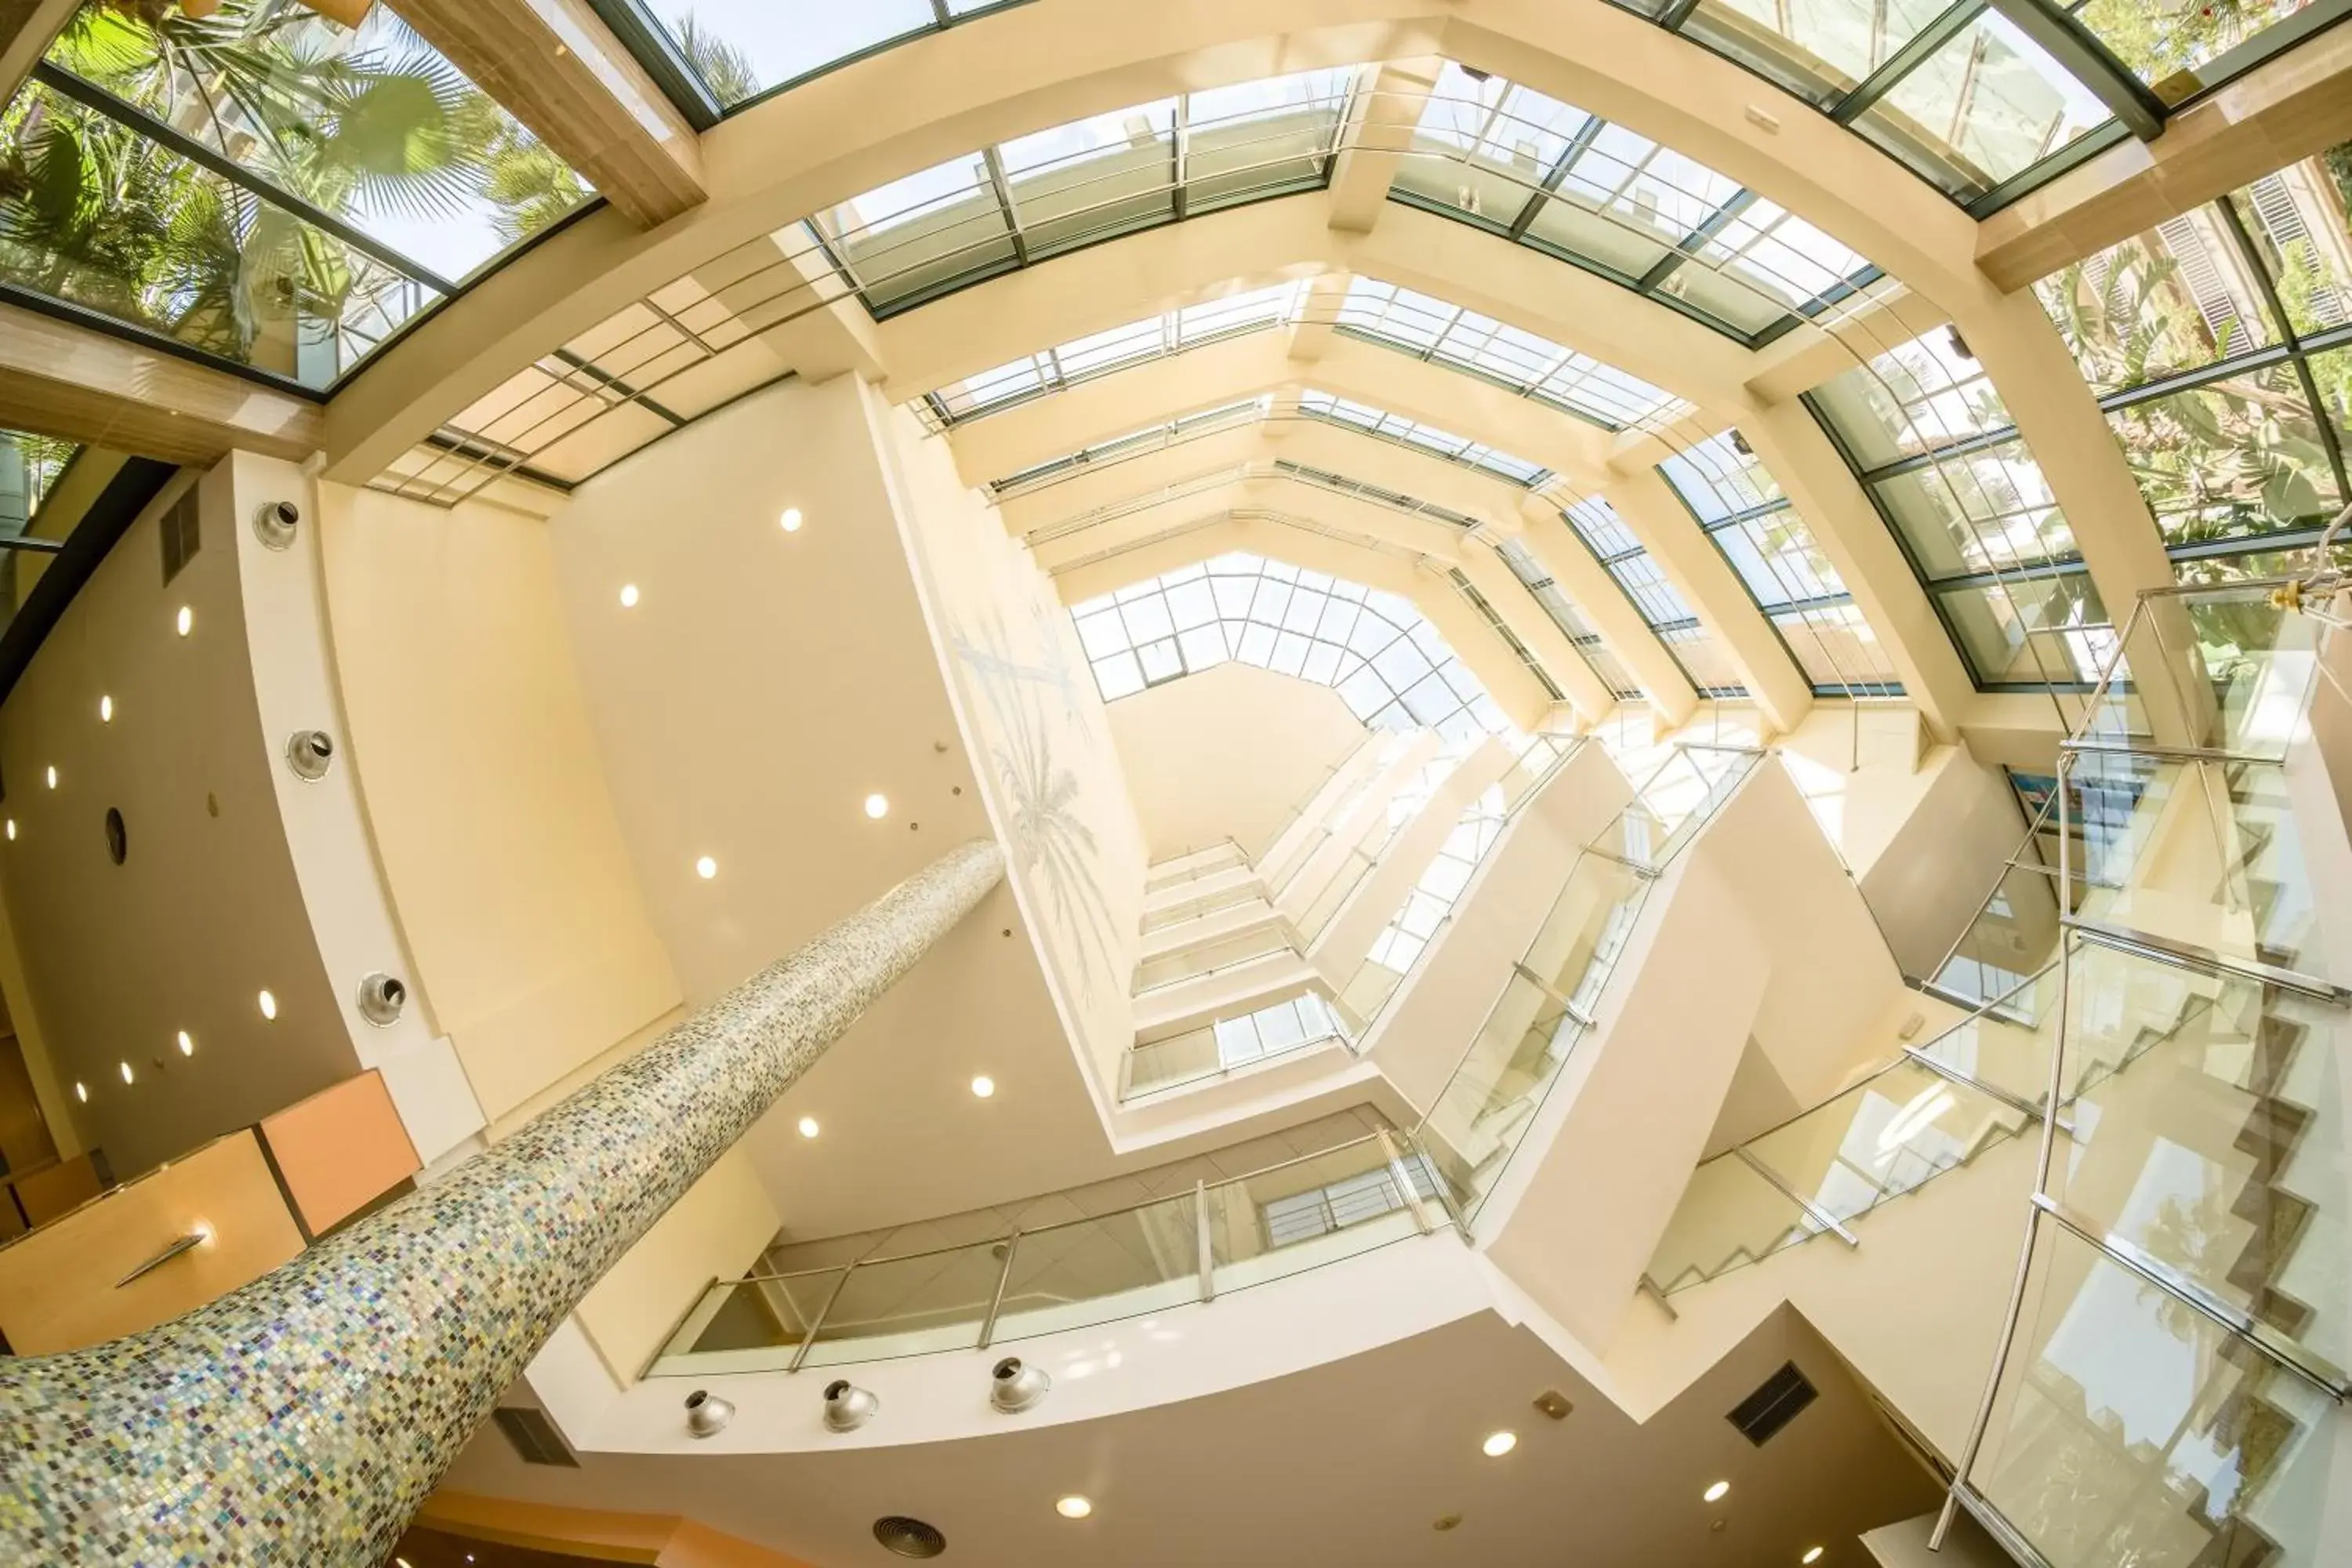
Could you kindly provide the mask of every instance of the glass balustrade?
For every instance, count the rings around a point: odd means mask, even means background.
[[[2062,1226],[2041,1226],[2032,1255],[2029,1291],[1970,1484],[2003,1523],[2050,1568],[2208,1568],[2226,1564],[2316,1565],[2342,1419],[2327,1395],[2247,1347],[2233,1333]]]
[[[705,1290],[648,1371],[649,1376],[789,1370],[975,1348],[1139,1317],[1279,1279],[1444,1227],[1448,1223],[1433,1171],[1402,1134],[1375,1134],[1244,1175],[1102,1215],[963,1245],[803,1271],[715,1283]]]
[[[1733,1156],[1706,1161],[1697,1167],[1683,1200],[1669,1223],[1645,1275],[1653,1289],[1670,1295],[1765,1258],[1809,1238],[1822,1228],[1807,1211],[1749,1164]]]
[[[1164,891],[1206,877],[1248,865],[1247,858],[1239,844],[1229,838],[1220,844],[1148,869],[1144,889],[1148,894]]]
[[[1961,1462],[1956,1499],[2048,1568],[2111,1563],[2332,1565],[2341,1548],[2325,1536],[2351,1346],[2341,1047],[2351,994],[2334,984],[2312,837],[2344,831],[2331,793],[2310,795],[2316,814],[2298,819],[2289,784],[2311,740],[2308,710],[2332,615],[2308,617],[2273,602],[2269,582],[2146,595],[2062,760],[2062,824],[2080,835],[2086,882],[2068,954],[2058,1084],[2070,1119],[2038,1181],[2011,1326]]]
[[[1264,900],[1264,890],[1254,879],[1148,912],[1142,920],[1139,928],[1143,934],[1149,934],[1228,910]]]
[[[1579,856],[1547,914],[1418,1130],[1420,1140],[1465,1220],[1475,1220],[1584,1032],[1629,939],[1660,868],[1692,839],[1752,772],[1760,753],[1711,750],[1704,762],[1693,762],[1679,752],[1645,782],[1641,792]]]
[[[1297,956],[1288,931],[1277,923],[1221,938],[1201,942],[1139,962],[1135,971],[1133,991],[1137,996],[1286,953]]]
[[[1332,1044],[1348,1044],[1349,1037],[1328,1000],[1318,993],[1307,992],[1236,1017],[1218,1019],[1210,1024],[1135,1046],[1123,1059],[1120,1098],[1123,1101],[1223,1076],[1243,1067]]]

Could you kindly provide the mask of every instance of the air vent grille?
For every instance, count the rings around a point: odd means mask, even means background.
[[[1760,1447],[1789,1424],[1817,1397],[1817,1390],[1792,1362],[1785,1364],[1728,1414],[1727,1420],[1754,1444]]]
[[[498,1426],[523,1461],[532,1465],[579,1468],[579,1462],[549,1418],[541,1410],[518,1407],[500,1407],[492,1412]]]
[[[169,584],[200,548],[201,541],[198,501],[195,489],[192,486],[163,517],[160,527],[163,584]]]
[[[900,1516],[887,1516],[874,1521],[873,1531],[876,1538],[889,1552],[905,1557],[927,1559],[940,1556],[946,1549],[945,1537],[936,1528],[919,1520]]]

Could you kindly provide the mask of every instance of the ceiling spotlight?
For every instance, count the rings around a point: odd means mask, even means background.
[[[844,1380],[835,1380],[824,1389],[824,1422],[829,1430],[838,1433],[858,1429],[879,1412],[879,1401],[877,1396]]]
[[[1089,1517],[1094,1509],[1089,1499],[1082,1495],[1071,1494],[1058,1499],[1055,1506],[1057,1512],[1063,1517],[1075,1520]]]
[[[177,611],[175,621],[177,635],[183,637],[189,636],[193,628],[193,611],[191,606],[182,605]]]
[[[177,1032],[176,1039],[179,1050],[184,1057],[192,1056],[194,1048],[194,1044],[189,1031],[182,1030]]]
[[[1730,1483],[1727,1480],[1718,1480],[1708,1487],[1703,1495],[1705,1502],[1713,1503],[1718,1501],[1726,1496],[1730,1489]]]
[[[1515,1432],[1506,1429],[1490,1433],[1481,1444],[1482,1452],[1488,1458],[1499,1458],[1511,1452],[1517,1447],[1517,1439]]]
[[[889,809],[889,803],[887,796],[877,792],[866,796],[862,805],[867,818],[878,820],[887,816]]]
[[[46,783],[48,789],[55,790],[58,784],[58,772],[54,764],[47,766],[46,773]]]
[[[803,527],[803,518],[802,510],[796,507],[790,507],[783,510],[780,520],[782,530],[787,532],[796,532]]]
[[[77,1081],[74,1087],[77,1097],[80,1102],[87,1103],[89,1100],[89,1091],[85,1083]]]
[[[992,1097],[996,1087],[992,1079],[986,1075],[980,1075],[973,1078],[971,1083],[971,1089],[975,1097],[985,1099]]]
[[[1041,1403],[1051,1388],[1051,1377],[1041,1368],[1026,1364],[1018,1357],[1007,1357],[997,1363],[992,1369],[990,1396],[992,1405],[1002,1413],[1013,1414],[1024,1412]]]
[[[274,1020],[278,1013],[278,1004],[273,993],[267,989],[258,992],[257,1002],[260,1012],[265,1020]]]
[[[715,858],[706,855],[698,858],[695,864],[695,870],[699,878],[706,880],[714,879],[719,868]]]
[[[119,1069],[123,1082],[127,1085],[131,1084],[135,1080],[132,1068],[126,1060],[120,1064]]]
[[[101,722],[110,722],[113,713],[113,705],[110,694],[102,694],[99,709]]]
[[[639,603],[640,594],[638,586],[633,583],[623,585],[619,592],[619,601],[623,608],[633,608]]]
[[[1822,1546],[1816,1545],[1807,1550],[1801,1558],[1801,1563],[1811,1564],[1818,1561],[1825,1553]]]
[[[819,1121],[814,1116],[802,1116],[797,1122],[797,1129],[801,1136],[806,1139],[814,1139],[817,1137],[821,1130]]]
[[[18,837],[15,818],[6,818],[5,830],[7,840],[13,841]]]

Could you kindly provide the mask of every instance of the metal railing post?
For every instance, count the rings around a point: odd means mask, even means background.
[[[1207,1183],[1196,1180],[1195,1194],[1196,1236],[1196,1266],[1199,1286],[1199,1300],[1204,1304],[1214,1300],[1213,1227],[1209,1209]]]
[[[1742,1144],[1731,1151],[1739,1160],[1773,1188],[1800,1207],[1820,1228],[1836,1236],[1851,1247],[1858,1247],[1858,1238],[1834,1215],[1801,1194]]]
[[[1007,1239],[1003,1265],[980,1332],[977,1347],[985,1350],[991,1346],[1012,1268],[1023,1233],[1017,1227]]]
[[[1387,1160],[1392,1179],[1397,1183],[1401,1203],[1412,1215],[1421,1234],[1431,1234],[1433,1227],[1417,1194],[1409,1169],[1399,1148],[1389,1129],[1382,1127],[1376,1130],[1374,1134]]]
[[[786,1369],[789,1373],[800,1371],[835,1304],[858,1264],[854,1260],[844,1268],[842,1274],[803,1336]]]

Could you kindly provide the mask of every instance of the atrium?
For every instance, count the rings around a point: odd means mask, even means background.
[[[2352,1562],[2352,31],[2347,0],[9,0],[0,37],[0,1564],[297,1568],[846,1568],[937,1556],[979,1568],[2340,1568]]]

